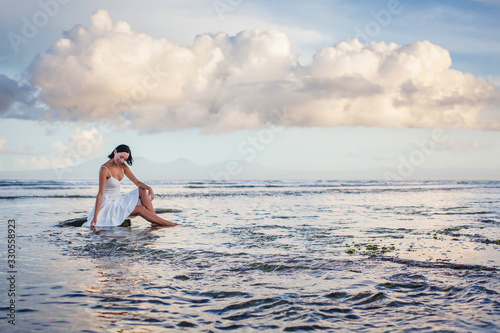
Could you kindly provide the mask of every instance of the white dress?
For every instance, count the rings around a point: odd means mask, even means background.
[[[141,201],[139,199],[139,189],[136,188],[122,196],[120,191],[121,181],[120,181],[112,176],[108,169],[110,176],[106,181],[105,186],[103,200],[99,210],[96,223],[96,227],[112,227],[121,225],[126,218],[130,215],[137,205],[141,205]],[[87,222],[81,226],[90,228],[90,224],[94,217],[95,209],[95,205],[87,219]],[[125,178],[125,175],[122,180]]]

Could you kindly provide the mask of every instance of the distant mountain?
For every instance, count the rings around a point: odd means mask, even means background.
[[[490,169],[456,169],[452,168],[430,169],[399,170],[395,168],[371,168],[367,169],[331,171],[283,170],[265,167],[258,164],[235,160],[206,165],[200,165],[184,158],[167,163],[160,163],[152,162],[142,157],[136,157],[131,169],[138,179],[143,180],[318,180],[322,179],[329,180],[500,180],[500,170]],[[14,171],[0,172],[0,179],[86,179],[97,180],[99,168],[107,159],[98,158],[73,167],[58,169]]]

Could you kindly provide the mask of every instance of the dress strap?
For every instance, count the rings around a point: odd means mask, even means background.
[[[112,175],[108,168],[107,167],[103,165],[102,167],[106,168],[108,171],[108,172],[112,178]]]

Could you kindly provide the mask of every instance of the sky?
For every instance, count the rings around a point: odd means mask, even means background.
[[[120,1],[65,0],[3,1],[0,21],[0,179],[2,172],[70,167],[107,155],[119,144],[129,144],[134,155],[161,163],[184,158],[203,165],[233,160],[245,161],[283,170],[319,170],[334,171],[375,168],[399,169],[398,178],[410,177],[401,165],[424,169],[500,169],[500,0],[448,1],[389,0],[385,1],[252,1],[248,0]]]

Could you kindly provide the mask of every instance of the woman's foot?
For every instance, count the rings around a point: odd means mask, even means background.
[[[151,225],[153,227],[171,227],[178,226],[179,224],[168,221],[168,225],[167,223],[163,224],[156,223],[152,222]]]

